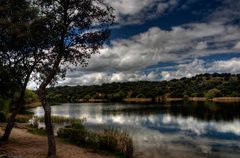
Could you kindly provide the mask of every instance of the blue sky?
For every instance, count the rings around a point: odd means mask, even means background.
[[[154,81],[159,80],[169,80],[174,78],[189,77],[203,73],[240,73],[240,0],[104,0],[109,4],[115,8],[116,23],[112,28],[112,34],[108,42],[101,51],[101,54],[95,55],[89,60],[89,64],[87,68],[78,67],[73,70],[68,72],[66,79],[59,82],[59,85],[88,85],[115,82],[120,82],[144,80]]]

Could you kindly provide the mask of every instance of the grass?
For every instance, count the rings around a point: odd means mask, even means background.
[[[20,116],[22,117],[17,116],[15,119],[15,122],[20,123],[28,123],[30,119],[29,117],[24,117]]]
[[[40,129],[35,126],[32,125],[28,125],[27,127],[27,131],[33,134],[37,135],[46,136],[47,134],[46,130],[44,129]]]
[[[133,144],[132,140],[129,135],[125,132],[120,132],[115,129],[104,129],[103,131],[97,132],[90,131],[86,129],[85,128],[79,121],[78,123],[74,123],[70,126],[72,127],[63,128],[58,131],[58,137],[62,138],[70,142],[71,143],[81,146],[86,147],[93,149],[98,152],[101,151],[105,151],[113,153],[118,157],[121,158],[131,158],[133,154]]]
[[[67,123],[72,124],[76,122],[81,122],[82,123],[86,120],[84,119],[80,119],[72,118],[57,116],[51,116],[52,123],[60,123],[58,124],[63,123]],[[36,121],[43,122],[44,122],[44,117],[43,116],[37,117],[36,116],[34,117],[38,120]]]

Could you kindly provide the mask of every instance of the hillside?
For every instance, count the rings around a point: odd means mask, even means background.
[[[171,98],[202,97],[210,98],[217,97],[240,97],[240,74],[235,75],[233,74],[202,74],[191,78],[187,78],[175,79],[168,81],[156,81],[152,82],[148,81],[128,82],[122,83],[112,83],[99,85],[85,86],[78,86],[72,87],[68,86],[48,88],[48,98],[50,102],[78,102],[84,99],[85,101],[91,99],[104,99],[108,101],[120,101],[126,98],[146,98],[167,97]]]

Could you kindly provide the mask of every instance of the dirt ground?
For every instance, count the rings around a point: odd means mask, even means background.
[[[6,143],[0,142],[0,155],[17,156],[25,158],[46,158],[47,156],[47,138],[43,136],[34,135],[30,133],[28,133],[26,129],[16,128],[14,128],[11,137],[10,141]],[[58,158],[113,158],[113,156],[103,155],[101,155],[97,153],[95,153],[89,149],[86,149],[82,148],[69,144],[67,144],[58,139],[56,140],[57,148],[57,152]],[[3,131],[3,127],[0,127],[0,135],[2,135]]]

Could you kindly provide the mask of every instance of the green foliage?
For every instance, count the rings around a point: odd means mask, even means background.
[[[7,99],[0,98],[0,122],[6,122],[7,120],[7,115],[9,111],[10,105],[10,101],[11,100]]]
[[[26,117],[16,117],[15,120],[15,122],[20,123],[28,123],[30,118]]]
[[[215,97],[220,97],[222,95],[220,90],[216,89],[218,88],[212,88],[214,89],[210,89],[206,94],[205,92],[205,96],[207,99],[211,99]]]
[[[25,104],[28,104],[33,103],[39,101],[37,94],[32,91],[33,90],[26,89],[25,92],[25,97],[24,98]]]
[[[47,135],[47,131],[43,129],[38,129],[37,127],[30,125],[27,127],[28,132],[29,132],[36,135],[46,136]]]
[[[104,136],[99,136],[99,143],[98,141],[100,149],[105,150],[111,151],[112,152],[116,152],[117,148],[117,139],[114,137],[110,135],[102,135]]]
[[[70,118],[66,117],[56,116],[51,116],[52,123],[68,123],[73,125],[74,126],[83,126],[81,125],[79,124],[83,124],[85,120],[85,119]],[[34,119],[39,122],[44,122],[44,117],[42,116],[40,117],[34,116]]]
[[[0,112],[0,122],[6,122],[7,118],[7,114],[5,112],[1,111]]]
[[[72,123],[72,128],[77,129],[79,129],[84,130],[85,128],[83,124],[81,124],[83,123],[79,121],[77,122]]]
[[[100,94],[101,97],[106,99],[110,101],[121,101],[125,98],[155,98],[160,96],[177,97],[191,96],[192,97],[204,97],[206,92],[212,89],[216,88],[221,91],[221,96],[240,96],[240,75],[226,74],[203,74],[190,78],[184,78],[177,80],[153,82],[143,81],[134,82],[118,83],[114,83],[99,85],[85,86],[81,86],[69,87],[69,86],[49,88],[48,91],[48,99],[53,102],[77,102],[81,99],[85,99],[94,98]]]
[[[12,100],[8,99],[0,98],[0,111],[6,112],[10,112],[9,111],[10,106],[9,108],[10,105],[10,101]]]

